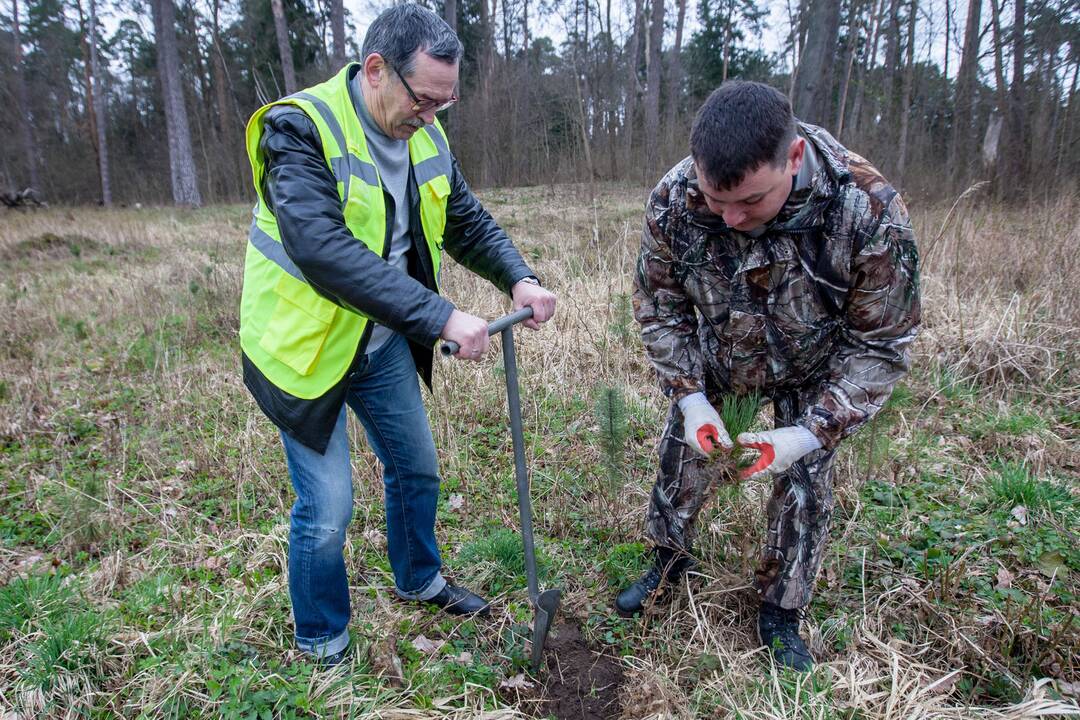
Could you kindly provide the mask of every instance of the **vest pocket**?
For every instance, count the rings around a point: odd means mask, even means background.
[[[430,203],[421,202],[421,213],[426,222],[428,231],[435,240],[437,247],[441,250],[443,234],[446,222],[446,211],[448,203],[448,199],[451,189],[446,175],[438,175],[424,185],[430,197]]]
[[[273,289],[278,298],[265,332],[259,342],[260,347],[273,357],[303,376],[310,375],[313,371],[329,332],[338,308],[335,304],[321,297],[306,284],[288,275],[282,275]]]

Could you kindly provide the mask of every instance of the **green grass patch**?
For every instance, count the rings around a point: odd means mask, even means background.
[[[1032,511],[1044,511],[1054,513],[1077,509],[1078,500],[1063,486],[1055,482],[1042,480],[1032,475],[1029,468],[1024,463],[1006,462],[999,464],[989,483],[989,495],[992,503],[1010,508],[1021,504]]]

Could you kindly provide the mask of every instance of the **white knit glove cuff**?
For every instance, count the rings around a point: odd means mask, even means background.
[[[689,395],[685,396],[677,402],[681,412],[686,413],[688,409],[694,406],[704,404],[710,404],[706,396],[703,392],[697,392]]]
[[[811,452],[821,449],[822,445],[817,436],[812,432],[801,426],[798,425],[779,429],[774,432],[778,435],[783,434],[783,442],[791,443],[791,450],[800,458]]]

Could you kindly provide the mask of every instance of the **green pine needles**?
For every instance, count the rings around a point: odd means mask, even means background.
[[[608,492],[614,497],[622,483],[625,476],[625,456],[626,444],[629,433],[626,402],[623,393],[615,387],[604,385],[597,390],[594,412],[599,426],[599,436],[603,462],[608,476]]]
[[[740,434],[749,430],[756,419],[761,403],[761,397],[756,393],[740,396],[728,393],[723,396],[719,413],[727,431],[733,441]]]
[[[730,454],[720,450],[713,453],[710,459],[725,464],[723,471],[727,476],[726,481],[736,482],[738,470],[748,465],[742,457],[744,450],[736,441],[739,434],[749,431],[757,417],[761,403],[760,395],[756,392],[746,395],[725,394],[722,398],[720,407],[718,411],[731,440],[735,445]]]

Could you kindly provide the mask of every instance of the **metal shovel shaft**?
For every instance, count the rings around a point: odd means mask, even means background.
[[[530,601],[535,605],[539,596],[529,483],[526,465],[517,371],[513,337],[513,326],[511,325],[502,330],[502,347],[506,380],[508,405],[513,445],[515,472],[525,563]]]
[[[557,588],[539,592],[532,521],[530,488],[526,464],[512,324],[501,331],[508,404],[514,453],[515,474],[529,596],[535,611],[533,627],[531,663],[533,672],[538,672],[542,663],[544,646],[552,622],[560,604],[561,590]]]

